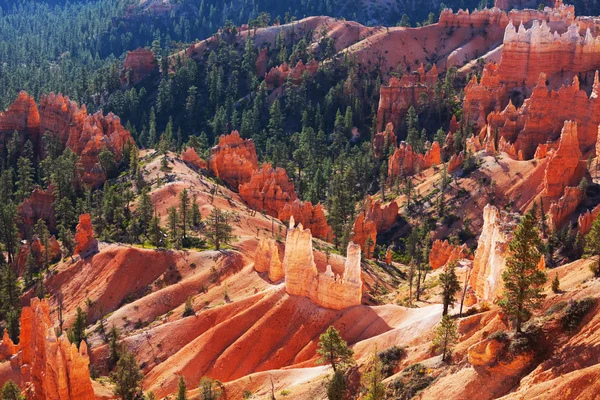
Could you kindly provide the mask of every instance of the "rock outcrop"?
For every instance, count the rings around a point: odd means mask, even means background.
[[[153,72],[158,71],[158,65],[154,53],[149,49],[145,49],[140,47],[135,50],[127,52],[123,65],[121,76],[121,84],[127,84],[134,85],[138,83]]]
[[[310,229],[311,233],[313,236],[326,241],[332,241],[334,237],[332,228],[328,225],[322,204],[317,204],[315,207],[310,201],[303,202],[297,199],[290,203],[286,203],[279,212],[278,218],[283,222],[288,223],[292,217],[293,217],[296,222],[303,225],[306,229]]]
[[[448,264],[468,257],[469,253],[466,244],[461,245],[463,246],[454,245],[447,241],[436,240],[433,242],[429,257],[429,264],[431,268],[435,270],[445,266]]]
[[[516,223],[513,216],[500,211],[495,207],[489,204],[484,208],[483,215],[483,225],[477,248],[475,252],[472,273],[469,280],[469,284],[474,290],[477,297],[481,300],[488,300],[493,301],[502,294],[503,288],[501,275],[505,268],[506,258],[506,253],[513,231],[516,227]]]
[[[103,148],[108,148],[114,155],[117,162],[121,160],[125,146],[129,143],[133,146],[133,140],[129,131],[125,130],[118,117],[111,113],[104,116],[100,111],[90,116],[87,112],[85,105],[79,106],[67,97],[60,94],[51,94],[42,96],[39,107],[40,119],[40,131],[39,139],[46,132],[57,135],[63,145],[67,146],[80,157],[79,164],[82,170],[81,174],[83,182],[91,186],[96,187],[102,184],[106,178],[104,172],[100,166],[98,156]],[[34,145],[42,152],[42,140],[35,140]]]
[[[54,188],[51,186],[44,190],[35,188],[30,196],[24,200],[18,209],[22,224],[25,230],[32,229],[39,219],[43,219],[51,230],[56,229],[56,219],[54,213],[53,204],[55,200],[54,192]]]
[[[361,246],[365,254],[369,257],[373,254],[377,234],[388,230],[395,224],[398,214],[399,208],[397,203],[393,201],[386,205],[382,204],[381,199],[374,200],[371,196],[367,196],[362,210],[356,218],[353,228],[353,241]]]
[[[266,85],[268,90],[272,90],[283,85],[289,77],[294,84],[301,83],[305,72],[309,76],[315,75],[319,66],[317,59],[313,59],[305,65],[300,59],[294,68],[290,68],[286,62],[277,67],[273,67],[265,76]]]
[[[386,126],[384,131],[376,133],[373,139],[373,153],[376,158],[380,158],[389,152],[390,148],[394,150],[397,146],[397,138],[394,132],[394,126],[392,123],[388,123]]]
[[[98,251],[98,242],[94,237],[92,223],[90,214],[83,214],[79,216],[79,222],[76,228],[76,232],[74,237],[75,245],[74,253],[75,255],[79,254],[83,258]]]
[[[264,163],[259,170],[253,172],[250,179],[247,183],[240,184],[239,189],[240,196],[252,209],[263,212],[273,217],[277,217],[281,209],[287,204],[297,199],[293,183],[289,178],[286,171],[281,168],[272,168],[271,164]]]
[[[34,98],[23,91],[21,91],[14,103],[10,106],[6,112],[0,114],[0,134],[7,138],[16,131],[20,133],[25,134],[27,138],[31,138],[32,142],[39,140],[40,128],[40,116]]]
[[[388,161],[388,180],[390,184],[394,183],[395,179],[412,175],[433,166],[441,164],[441,148],[438,142],[433,142],[428,151],[424,154],[420,154],[415,152],[410,144],[402,141]]]
[[[4,348],[9,350],[8,357],[11,357],[11,367],[19,370],[21,379],[21,388],[25,391],[27,400],[91,400],[95,399],[89,372],[89,359],[86,342],[81,342],[78,350],[76,344],[71,344],[65,333],[57,338],[51,322],[48,301],[33,298],[29,307],[23,307],[20,323],[21,329],[19,344],[15,347],[5,334],[0,349]],[[0,352],[0,362],[3,359]]]
[[[510,340],[508,339],[504,340],[496,338],[487,338],[473,345],[468,348],[468,360],[478,373],[485,375],[493,374],[494,377],[500,377],[504,376],[511,377],[517,376],[527,368],[533,360],[534,355],[532,351],[525,351],[515,355],[511,354],[509,350]]]
[[[207,169],[207,165],[205,161],[199,156],[193,147],[188,147],[183,151],[181,153],[181,158],[183,161],[193,165],[201,169]]]
[[[250,139],[242,139],[237,131],[233,131],[230,135],[220,135],[219,144],[211,149],[211,155],[208,161],[209,170],[216,176],[231,187],[237,189],[241,184],[249,182],[254,171],[258,169],[258,161],[254,142]]]
[[[583,199],[583,192],[577,187],[565,187],[563,195],[555,202],[551,202],[548,213],[548,225],[556,230],[560,229],[578,207]]]
[[[577,123],[570,121],[565,121],[557,151],[550,157],[548,164],[546,168],[543,183],[544,191],[542,196],[553,198],[561,197],[566,186],[577,185],[583,175],[584,169],[580,162],[582,156],[577,137]]]
[[[579,233],[583,235],[587,234],[590,230],[600,211],[600,204],[590,210],[589,210],[579,216],[578,221],[578,229]]]
[[[497,132],[500,137],[504,138],[514,146],[514,153],[522,152],[525,160],[533,157],[539,145],[559,139],[562,130],[566,121],[572,121],[577,124],[577,137],[580,150],[584,154],[594,151],[597,141],[600,118],[600,101],[595,90],[589,97],[584,90],[580,90],[579,78],[575,77],[571,85],[565,86],[556,91],[549,90],[546,84],[546,74],[540,74],[538,82],[529,98],[525,100],[521,107],[515,108],[510,101],[503,111],[492,112],[488,117],[488,123],[492,132]]]
[[[260,239],[255,255],[254,267],[257,272],[267,272],[269,280],[272,282],[276,282],[282,279],[285,275],[282,263],[279,256],[279,250],[277,242],[272,239]]]
[[[426,73],[423,64],[417,71],[405,74],[400,80],[395,77],[391,78],[387,86],[382,85],[380,89],[380,97],[377,115],[377,129],[381,131],[386,124],[391,122],[395,127],[399,127],[403,123],[407,112],[411,105],[418,105],[422,95],[429,97],[433,96],[433,91],[437,82],[438,76],[437,68],[435,65]]]
[[[267,47],[263,47],[259,53],[255,62],[256,74],[259,77],[264,77],[267,71],[268,64],[269,60],[268,49]]]
[[[330,265],[327,265],[325,273],[319,273],[314,260],[312,245],[312,236],[309,230],[303,228],[301,224],[295,227],[293,217],[288,230],[283,263],[285,271],[286,289],[287,293],[310,298],[314,302],[323,307],[339,310],[360,304],[362,295],[361,262],[361,251],[360,246],[350,242],[347,249],[347,255],[343,275],[334,274]]]

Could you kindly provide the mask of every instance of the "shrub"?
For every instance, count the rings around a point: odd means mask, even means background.
[[[378,353],[378,356],[382,364],[382,372],[385,377],[388,377],[392,375],[399,362],[406,354],[405,350],[403,348],[396,346],[392,347]]]
[[[509,341],[509,337],[507,333],[504,331],[497,331],[489,335],[489,339],[495,340],[503,342]]]
[[[405,400],[411,399],[417,395],[418,393],[426,388],[434,381],[434,377],[428,375],[427,370],[423,365],[417,363],[405,368],[402,373],[402,377],[393,380],[387,387],[387,391],[390,398]]]
[[[563,328],[568,331],[571,332],[576,330],[583,319],[587,314],[591,310],[595,303],[595,299],[589,297],[578,301],[574,301],[569,303],[561,320]]]

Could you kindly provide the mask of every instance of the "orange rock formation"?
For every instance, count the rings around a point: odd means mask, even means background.
[[[565,121],[557,151],[551,156],[546,169],[543,183],[544,191],[543,195],[546,197],[560,197],[567,186],[577,185],[583,175],[583,169],[580,160],[582,155],[579,147],[577,131],[577,123],[570,121]]]
[[[16,131],[27,135],[32,138],[32,142],[39,140],[40,126],[40,117],[34,98],[22,90],[15,101],[5,113],[0,113],[0,134],[7,135],[11,135]]]
[[[311,202],[303,202],[297,199],[290,203],[286,203],[279,212],[278,218],[287,224],[293,216],[296,222],[303,225],[306,229],[310,229],[312,235],[326,241],[330,241],[333,240],[334,236],[332,228],[328,225],[324,210],[321,204],[317,204],[314,208]]]
[[[353,241],[361,246],[364,252],[369,256],[373,254],[377,233],[383,232],[389,230],[394,224],[397,218],[399,208],[396,202],[393,201],[386,205],[382,204],[381,199],[374,200],[371,196],[367,196],[362,210],[356,219],[353,228]],[[367,248],[367,244],[369,237],[371,240],[371,246]]]
[[[353,306],[360,305],[362,294],[362,284],[360,263],[361,255],[360,246],[350,242],[347,249],[347,254],[343,276],[335,275],[332,271],[331,266],[327,265],[325,273],[319,273],[315,264],[312,246],[312,236],[310,231],[303,228],[301,224],[295,227],[292,217],[287,235],[283,264],[285,270],[286,290],[289,294],[310,298],[314,302],[324,307],[339,310]]]
[[[436,84],[438,76],[438,72],[435,65],[426,73],[422,64],[416,72],[406,74],[399,80],[395,77],[391,78],[387,86],[382,85],[380,89],[380,97],[377,116],[377,129],[382,130],[385,125],[390,122],[397,127],[403,123],[407,112],[411,105],[417,105],[422,94],[429,97],[433,95],[433,90]]]
[[[277,67],[274,67],[266,74],[265,79],[266,85],[268,90],[272,90],[283,85],[290,76],[293,83],[298,85],[302,80],[305,71],[309,76],[313,76],[317,72],[319,65],[317,59],[313,59],[305,65],[300,59],[296,65],[296,66],[290,69],[287,63],[285,62],[281,65]]]
[[[277,217],[281,209],[287,204],[297,199],[293,183],[288,177],[287,173],[284,169],[280,168],[273,169],[271,165],[265,162],[258,171],[253,172],[249,181],[245,183],[240,184],[239,189],[240,196],[251,208],[265,213],[274,217]]]
[[[24,226],[28,228],[32,228],[36,224],[39,219],[43,219],[48,225],[49,229],[53,230],[56,226],[56,221],[52,205],[55,199],[52,185],[46,191],[36,188],[35,188],[30,196],[24,200],[17,210]]]
[[[20,372],[21,386],[25,391],[27,399],[34,400],[91,400],[95,399],[88,367],[89,361],[86,342],[82,342],[78,349],[75,344],[71,344],[65,334],[57,338],[51,322],[48,301],[33,298],[29,307],[23,307],[20,323],[21,329],[19,344],[15,347],[5,334],[0,349],[5,349],[4,356],[0,351],[0,362],[7,357],[11,357],[11,367]]]
[[[187,147],[181,154],[181,158],[182,160],[191,164],[201,169],[206,169],[207,165],[205,161],[199,156],[193,147]]]
[[[230,135],[220,135],[219,144],[211,149],[211,155],[208,161],[209,170],[232,188],[237,189],[241,184],[249,182],[254,171],[258,169],[258,161],[254,142],[250,139],[242,139],[237,131],[233,131]]]
[[[460,260],[468,257],[468,249],[465,243],[461,246],[451,244],[446,240],[443,241],[437,240],[433,242],[429,258],[429,264],[433,270],[443,267],[452,262]]]
[[[389,151],[390,148],[395,149],[397,146],[397,138],[394,132],[394,126],[392,123],[388,123],[386,126],[384,131],[375,134],[373,141],[373,153],[376,158],[380,158]]]
[[[79,222],[76,228],[76,232],[74,238],[76,246],[73,254],[79,254],[83,257],[85,257],[91,253],[97,252],[98,248],[98,243],[93,234],[93,229],[90,214],[83,214],[79,216]]]
[[[285,277],[282,263],[279,256],[279,249],[276,241],[272,239],[260,239],[255,255],[254,266],[257,272],[268,272],[268,277],[271,282],[276,282]]]
[[[138,83],[151,73],[158,70],[158,65],[154,53],[150,50],[139,47],[136,50],[127,52],[123,65],[121,76],[121,83],[124,84],[128,83],[134,85]],[[131,71],[131,82],[126,82],[128,71]]]
[[[39,108],[40,118],[40,135],[47,132],[57,135],[63,144],[68,147],[80,157],[79,163],[82,169],[82,179],[86,184],[96,187],[103,183],[105,179],[105,175],[100,166],[98,156],[101,150],[106,146],[114,155],[117,162],[121,160],[124,148],[127,143],[133,143],[130,133],[121,125],[120,118],[111,113],[104,116],[100,111],[92,115],[87,114],[85,105],[79,106],[67,97],[60,94],[42,95]],[[42,143],[38,140],[33,143],[41,149]]]
[[[489,204],[484,208],[483,215],[483,225],[477,248],[475,252],[472,273],[468,283],[474,290],[477,297],[481,300],[493,300],[502,294],[503,288],[501,275],[505,267],[506,257],[506,253],[512,232],[516,225],[507,213],[502,213],[495,207]]]
[[[396,178],[406,176],[412,175],[430,167],[441,164],[441,148],[437,142],[433,142],[429,150],[424,155],[415,152],[410,144],[402,141],[388,161],[388,179],[391,185]]]

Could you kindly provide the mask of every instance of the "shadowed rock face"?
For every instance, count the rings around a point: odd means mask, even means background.
[[[360,304],[362,295],[362,286],[360,262],[361,256],[361,250],[359,246],[351,242],[348,246],[343,276],[333,274],[330,264],[326,268],[325,273],[319,274],[314,259],[312,245],[312,236],[309,230],[303,228],[301,224],[295,227],[293,218],[288,229],[283,265],[285,271],[286,291],[290,294],[309,298],[314,302],[324,307],[339,310]]]
[[[88,369],[89,361],[86,342],[81,342],[79,350],[75,344],[71,344],[65,334],[57,338],[52,324],[50,320],[50,313],[48,301],[33,298],[29,307],[23,307],[20,321],[21,329],[19,344],[15,346],[6,334],[0,344],[0,361],[9,357],[12,369],[20,373],[20,386],[25,391],[27,399],[36,400],[91,400],[95,398]]]
[[[141,48],[136,49],[136,50],[128,52],[123,63],[123,67],[121,75],[121,83],[124,84],[128,83],[134,85],[138,83],[151,73],[158,70],[158,65],[152,50]],[[130,81],[127,83],[127,74],[131,72]]]

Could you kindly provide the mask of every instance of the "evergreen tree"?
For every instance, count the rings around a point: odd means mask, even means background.
[[[600,276],[600,213],[596,218],[589,232],[585,237],[585,255],[592,257],[597,257],[598,259],[596,265],[592,267],[592,271],[594,272],[595,276]]]
[[[443,292],[442,291],[443,309],[443,316],[447,315],[449,307],[453,306],[456,300],[456,295],[461,289],[455,269],[456,269],[456,262],[452,262],[447,265],[445,270],[439,277]]]
[[[552,283],[552,289],[553,293],[559,293],[560,291],[560,283],[557,272],[556,272],[553,280]]]
[[[19,157],[17,164],[17,172],[18,178],[16,184],[17,190],[15,194],[16,200],[20,203],[24,199],[30,195],[34,187],[34,169],[32,163],[30,159],[25,157]]]
[[[442,319],[436,329],[436,335],[433,341],[434,346],[439,349],[442,353],[442,361],[448,361],[452,353],[452,349],[454,345],[457,341],[458,337],[457,327],[455,321],[448,315],[442,316]]]
[[[192,226],[197,227],[200,225],[201,221],[201,215],[197,201],[197,195],[195,192],[192,197],[191,214],[191,222]]]
[[[220,381],[213,380],[209,378],[203,377],[201,380],[199,388],[200,396],[201,400],[216,400],[220,398],[223,391],[223,386]]]
[[[179,217],[177,213],[177,209],[173,206],[168,209],[168,217],[169,235],[169,239],[172,246],[177,249],[181,248],[181,236],[179,232]]]
[[[343,370],[354,363],[353,355],[353,351],[348,347],[346,342],[341,337],[338,331],[331,325],[320,337],[317,352],[320,357],[317,361],[318,364],[329,363],[335,372],[339,369]]]
[[[3,400],[23,400],[26,398],[21,395],[21,390],[15,382],[9,379],[2,387],[1,395],[0,398]]]
[[[135,359],[133,354],[125,350],[122,350],[115,371],[111,375],[112,381],[115,385],[114,390],[114,394],[124,400],[135,400],[140,390],[140,385],[143,378],[144,377]]]
[[[367,365],[363,378],[363,385],[366,389],[367,392],[364,398],[366,400],[383,400],[385,397],[385,387],[382,381],[383,381],[384,377],[382,373],[382,362],[376,353],[373,353]]]
[[[515,324],[516,332],[521,333],[522,323],[530,318],[532,309],[539,307],[545,296],[543,292],[543,285],[547,279],[546,274],[537,267],[541,257],[540,249],[543,245],[537,227],[537,222],[534,212],[529,212],[523,218],[514,233],[514,237],[509,244],[509,251],[506,263],[506,268],[502,275],[504,286],[504,292],[503,297],[499,304],[506,313],[511,317]]]
[[[328,400],[343,400],[344,398],[347,385],[344,371],[338,369],[333,375],[327,385],[327,396]]]
[[[178,390],[176,400],[187,400],[187,393],[186,395],[187,390],[186,386],[185,381],[182,376],[179,377],[178,386]]]
[[[68,335],[70,342],[75,344],[78,348],[80,345],[80,343],[86,339],[85,329],[87,320],[87,314],[82,311],[81,307],[78,307],[76,313],[76,318],[70,331]]]
[[[187,189],[184,188],[180,194],[180,200],[179,213],[182,231],[182,238],[185,240],[187,236],[186,233],[186,229],[190,223],[190,201]]]
[[[211,212],[207,220],[206,233],[210,241],[214,246],[216,250],[219,250],[222,244],[229,244],[233,239],[232,233],[233,229],[229,222],[229,213],[221,211],[221,210],[215,207]]]

